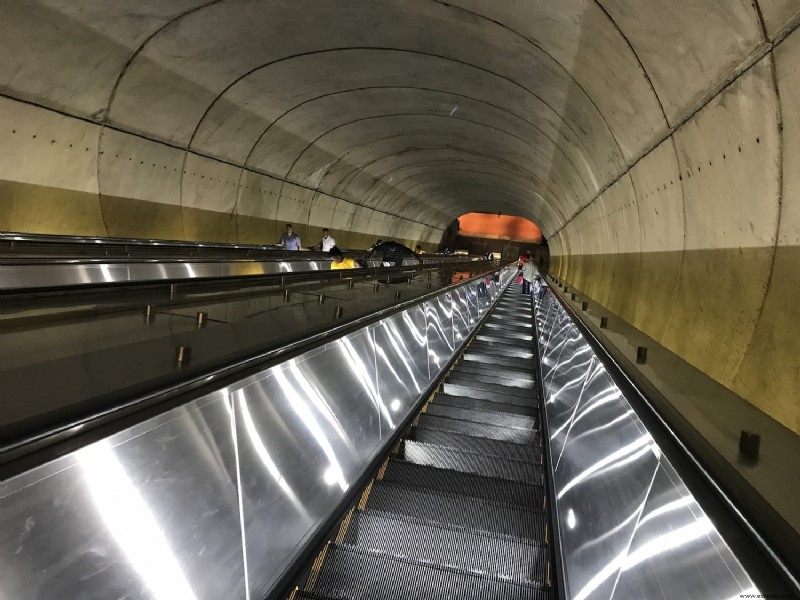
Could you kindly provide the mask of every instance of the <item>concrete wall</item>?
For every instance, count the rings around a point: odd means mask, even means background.
[[[554,268],[560,276],[791,428],[799,432],[800,344],[796,338],[800,220],[800,32],[800,4],[795,0],[503,0],[271,0],[29,0],[0,0],[0,229],[47,232],[256,242],[273,241],[288,220],[307,238],[329,225],[342,245],[365,246],[379,236],[434,245],[457,215],[475,211],[520,215],[537,222],[550,242]]]
[[[691,59],[703,69],[703,80],[687,79],[683,85],[657,89],[670,125],[668,135],[550,237],[554,272],[601,304],[791,429],[800,433],[800,338],[798,332],[800,285],[800,84],[800,33],[796,29],[797,3],[792,27],[781,29],[775,6],[764,2],[762,22],[755,11],[749,21],[743,11],[738,28],[749,42],[725,64],[712,69],[714,57],[700,52],[700,44],[708,42],[708,30],[684,33],[671,60],[668,47],[649,69],[653,82],[667,78],[688,48]],[[646,48],[653,33],[630,27],[632,47]]]

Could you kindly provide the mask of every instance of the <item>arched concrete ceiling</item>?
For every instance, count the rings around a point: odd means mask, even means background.
[[[0,229],[272,242],[282,220],[299,223],[310,236],[326,225],[349,235],[354,246],[381,236],[437,244],[451,220],[471,210],[523,215],[542,227],[561,278],[800,432],[800,412],[791,393],[800,383],[800,369],[764,369],[782,361],[775,348],[796,348],[797,293],[795,257],[800,241],[800,2],[789,0],[5,0],[0,25],[0,157]],[[725,310],[732,296],[740,297],[735,309]]]
[[[117,1],[80,3],[43,0],[24,7],[16,3],[5,34],[10,46],[34,48],[35,52],[15,52],[5,78],[14,95],[102,123],[108,128],[131,133],[380,210],[397,206],[439,228],[472,206],[489,211],[505,209],[516,200],[516,211],[541,223],[546,233],[556,231],[669,127],[659,100],[629,44],[600,4],[573,0],[559,3],[444,3],[433,0],[308,2],[188,1],[170,3]],[[425,197],[394,192],[362,195],[389,184],[381,179],[406,161],[409,150],[420,150],[415,160],[424,162],[439,147],[452,159],[473,161],[476,171],[495,174],[492,194],[464,179],[465,172],[451,167],[438,172],[435,196]],[[118,146],[101,139],[97,151],[118,153]],[[187,201],[185,183],[180,183],[181,204]]]

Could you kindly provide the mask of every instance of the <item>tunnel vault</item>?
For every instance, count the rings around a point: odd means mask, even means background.
[[[272,243],[287,220],[308,238],[328,226],[352,248],[386,236],[434,248],[449,223],[463,212],[482,211],[524,216],[538,223],[549,242],[557,275],[795,431],[800,431],[800,371],[796,357],[800,250],[800,6],[795,0],[675,0],[484,1],[480,0],[308,1],[6,0],[1,2],[0,121],[0,230]]]

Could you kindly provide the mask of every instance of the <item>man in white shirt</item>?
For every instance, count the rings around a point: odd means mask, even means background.
[[[322,233],[322,238],[320,244],[316,247],[321,249],[321,251],[325,252],[329,252],[336,244],[335,239],[331,237],[327,228],[323,228]]]

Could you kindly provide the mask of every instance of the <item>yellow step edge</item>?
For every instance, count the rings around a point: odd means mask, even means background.
[[[315,585],[329,548],[330,542],[327,542],[316,558],[314,562],[306,584],[306,591],[314,591]]]

